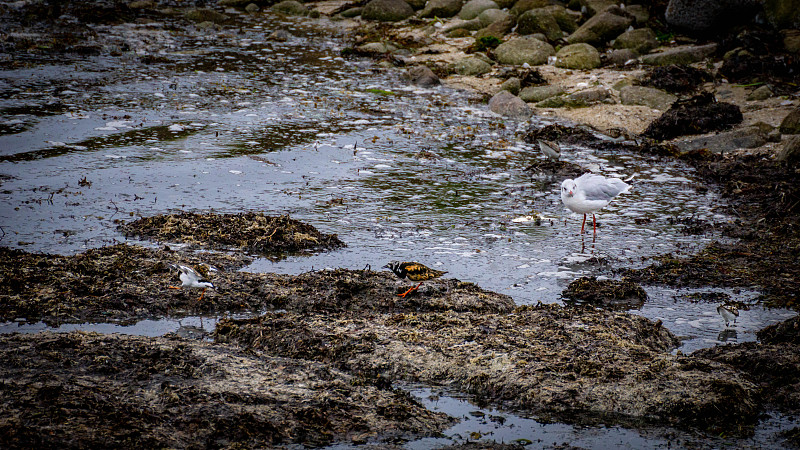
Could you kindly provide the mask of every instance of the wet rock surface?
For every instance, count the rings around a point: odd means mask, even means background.
[[[214,249],[239,249],[254,254],[279,258],[290,252],[298,252],[306,250],[323,250],[334,249],[345,245],[336,235],[324,234],[311,225],[292,219],[287,216],[267,216],[261,213],[248,212],[236,214],[192,213],[169,214],[142,218],[121,225],[120,229],[130,235],[153,239],[164,242],[174,242],[189,243],[205,248]]]
[[[698,95],[686,100],[677,101],[661,116],[650,124],[642,135],[660,140],[669,139],[688,134],[700,134],[712,131],[717,131],[729,128],[743,120],[741,110],[735,105],[724,102],[717,102],[712,93]]]
[[[75,332],[0,336],[0,395],[0,444],[5,448],[144,448],[268,447],[291,444],[322,446],[336,441],[399,440],[436,434],[452,421],[444,415],[427,410],[404,392],[394,390],[379,378],[345,373],[324,363],[276,357],[210,343],[193,342],[174,337],[152,338]]]
[[[668,353],[679,341],[658,323],[632,315],[585,308],[566,308],[551,306],[519,307],[509,314],[436,312],[418,311],[399,314],[296,314],[290,312],[243,320],[225,320],[219,324],[215,336],[218,342],[233,343],[279,356],[324,361],[353,373],[378,373],[390,380],[418,381],[451,386],[472,394],[482,401],[529,410],[541,415],[571,422],[665,420],[671,423],[713,429],[731,423],[742,425],[754,420],[757,407],[754,386],[724,365],[707,360],[673,356]]]

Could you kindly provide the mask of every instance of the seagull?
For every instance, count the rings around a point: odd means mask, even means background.
[[[573,212],[584,215],[581,231],[581,236],[584,231],[587,213],[592,213],[594,234],[596,235],[596,220],[594,212],[606,207],[614,197],[629,190],[631,186],[619,178],[607,178],[601,175],[586,173],[576,179],[567,179],[562,182],[561,191],[561,198],[566,207]],[[626,180],[631,181],[633,176]]]
[[[724,303],[717,306],[717,312],[725,322],[727,328],[731,322],[735,323],[739,315],[739,312],[737,307],[731,304],[724,304]]]
[[[553,161],[558,161],[560,158],[560,154],[561,150],[558,144],[555,142],[547,140],[538,140],[538,145],[542,153],[548,158]]]
[[[214,285],[209,281],[203,278],[197,271],[190,267],[183,265],[179,265],[172,264],[170,265],[180,271],[180,279],[182,283],[181,287],[175,286],[168,286],[172,289],[181,289],[182,287],[193,288],[201,288],[202,290],[201,295],[197,301],[201,301],[207,288],[214,288]]]
[[[431,279],[437,278],[447,273],[446,271],[440,271],[432,269],[418,262],[405,262],[391,261],[382,268],[388,268],[393,272],[401,279],[407,278],[413,281],[420,281],[418,285],[397,296],[405,298],[407,294],[418,289],[421,285],[423,281]]]

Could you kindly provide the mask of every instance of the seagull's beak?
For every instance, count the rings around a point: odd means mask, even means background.
[[[569,190],[568,194],[570,197],[574,195],[573,191],[571,190]]]

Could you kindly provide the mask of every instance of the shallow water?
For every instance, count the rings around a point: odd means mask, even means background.
[[[712,232],[689,236],[677,220],[690,218],[714,224],[728,221],[716,192],[701,185],[690,168],[676,161],[651,156],[564,146],[563,158],[603,175],[637,175],[634,188],[598,214],[598,237],[578,236],[581,216],[564,211],[557,188],[563,180],[524,171],[533,160],[543,158],[534,147],[519,140],[525,128],[547,124],[536,118],[522,124],[495,116],[471,94],[446,88],[424,89],[409,87],[396,71],[376,69],[372,62],[338,57],[343,45],[333,24],[324,25],[325,33],[270,16],[264,23],[245,18],[246,25],[217,39],[178,34],[162,64],[144,64],[132,55],[44,64],[0,72],[0,209],[1,245],[39,252],[72,253],[127,240],[116,225],[133,218],[177,211],[285,213],[339,236],[349,247],[320,255],[291,257],[277,262],[259,258],[242,270],[296,274],[325,267],[379,268],[391,260],[416,260],[483,288],[511,295],[518,304],[561,302],[560,292],[578,276],[603,274],[609,268],[645,266],[660,254],[688,255],[721,237]],[[723,343],[755,340],[756,330],[793,316],[794,312],[752,306],[729,328],[715,313],[716,304],[686,301],[687,291],[645,286],[650,299],[636,314],[664,322],[668,329],[685,338],[681,352]],[[537,439],[595,444],[621,442],[660,446],[662,441],[617,427],[587,430],[559,424],[542,425],[518,418],[519,426],[489,430],[504,439],[523,429]],[[62,331],[77,329],[156,336],[190,327],[213,330],[215,318],[143,321],[131,327],[112,324],[62,325]],[[42,324],[1,323],[0,332],[45,330]],[[282,26],[296,36],[285,43],[266,40],[263,36]],[[732,299],[752,303],[757,292],[724,290]]]

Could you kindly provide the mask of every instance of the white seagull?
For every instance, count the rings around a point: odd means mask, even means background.
[[[592,213],[594,234],[596,234],[596,221],[594,212],[606,207],[614,197],[629,190],[631,186],[619,178],[607,178],[601,175],[586,173],[576,179],[567,179],[562,182],[561,191],[561,198],[566,207],[573,212],[584,215],[581,231],[583,235],[586,219],[586,214]]]
[[[178,264],[179,265],[172,264],[173,267],[180,271],[180,279],[182,283],[181,287],[175,286],[168,286],[172,289],[180,289],[183,287],[198,289],[202,289],[201,295],[198,301],[201,301],[207,288],[214,288],[214,285],[209,281],[205,279],[196,271],[190,267]]]
[[[538,145],[542,153],[549,159],[557,162],[560,158],[561,149],[557,143],[552,141],[546,140],[538,140]]]

